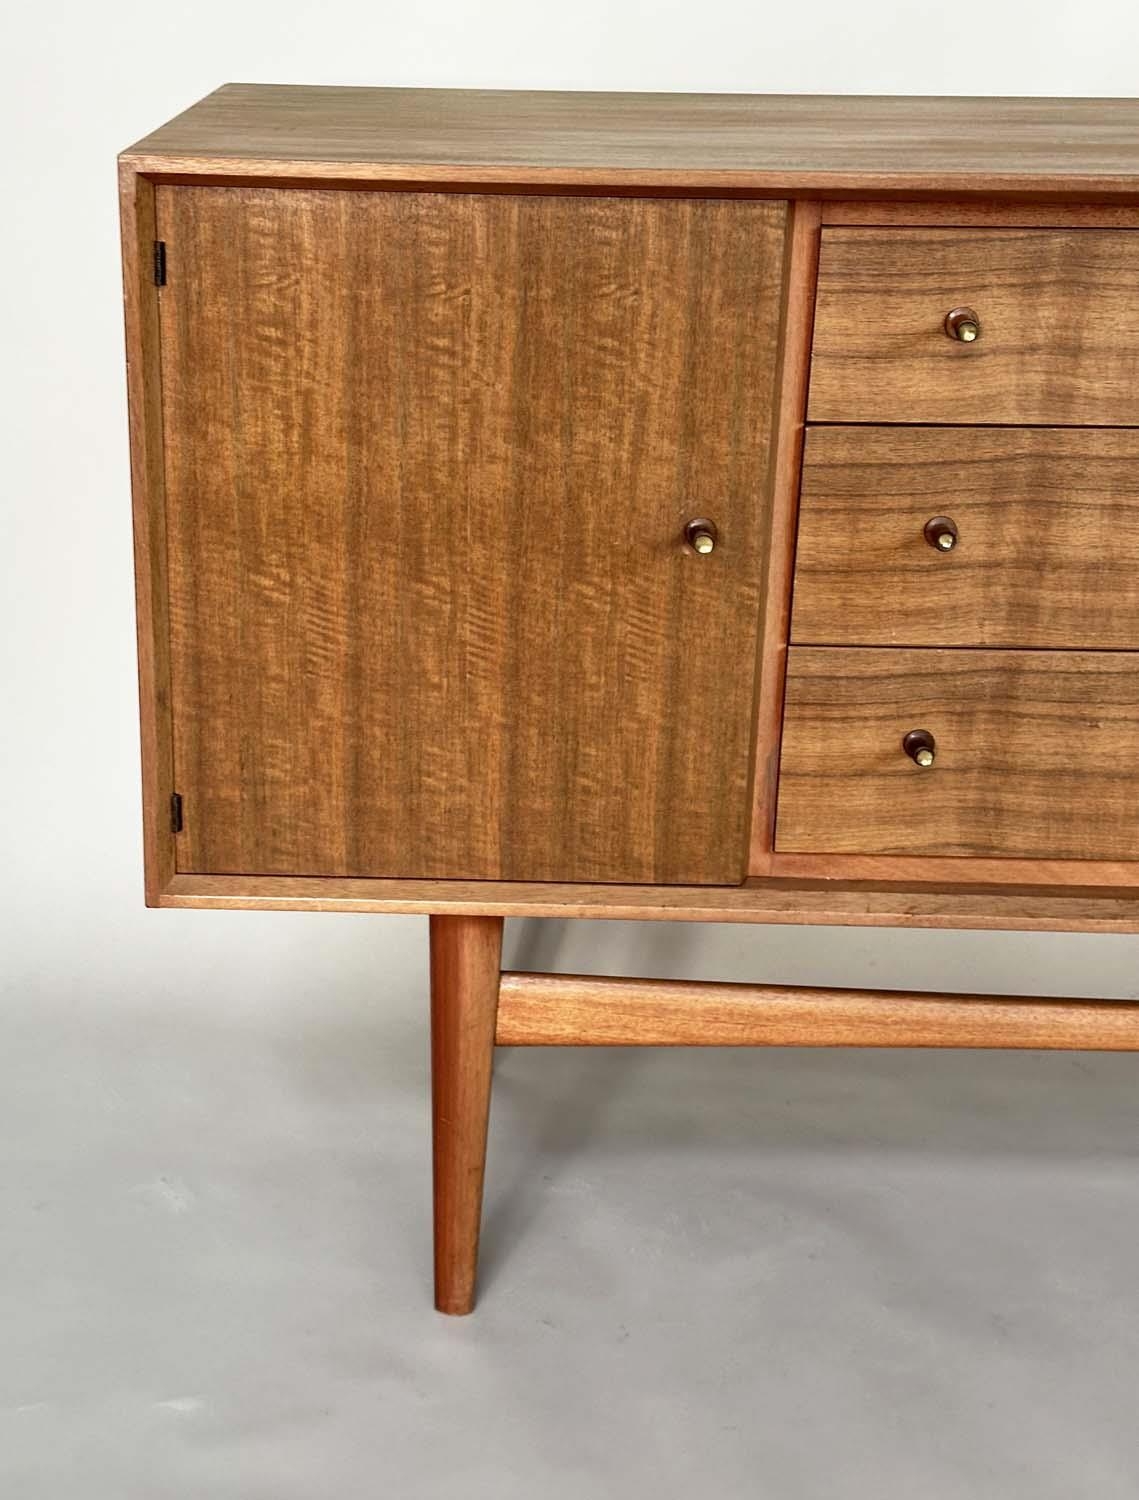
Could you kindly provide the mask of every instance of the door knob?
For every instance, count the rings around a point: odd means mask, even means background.
[[[700,517],[690,520],[686,525],[684,534],[687,544],[696,552],[703,555],[710,554],[714,549],[718,540],[718,532],[714,522],[706,518]]]
[[[947,552],[955,547],[959,538],[958,528],[952,518],[945,516],[935,516],[926,523],[923,529],[925,539],[929,545],[940,551]]]
[[[936,753],[936,743],[932,733],[924,729],[915,729],[906,733],[902,741],[902,746],[906,754],[921,768],[928,769],[934,764]]]
[[[947,336],[964,343],[970,343],[979,340],[981,329],[979,317],[973,309],[966,307],[958,307],[950,311],[946,316],[944,326]]]

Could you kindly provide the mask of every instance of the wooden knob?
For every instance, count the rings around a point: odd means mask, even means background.
[[[925,539],[930,546],[942,552],[951,551],[957,544],[959,537],[958,529],[952,518],[945,516],[935,516],[926,522],[923,532]]]
[[[718,538],[718,532],[714,522],[706,518],[694,518],[688,522],[685,528],[685,540],[692,549],[702,555],[710,554],[715,548]]]
[[[945,331],[948,336],[963,343],[971,343],[980,339],[981,329],[980,321],[974,309],[966,307],[959,307],[950,311],[946,316],[944,324]]]
[[[902,746],[906,754],[922,769],[927,769],[933,766],[936,755],[936,743],[932,733],[924,729],[915,729],[906,733],[902,741]]]

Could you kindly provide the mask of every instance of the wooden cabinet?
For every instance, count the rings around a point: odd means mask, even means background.
[[[1065,721],[1067,827],[1042,810],[1056,779],[1025,800],[1031,755],[975,784],[984,828],[953,803],[947,748],[904,818],[886,790],[915,772],[898,739],[878,782],[880,712],[907,723],[922,703],[929,731],[979,757],[999,702],[1048,701],[1049,658],[990,659],[985,671],[948,675],[940,708],[929,663],[946,651],[1118,653],[1120,692],[1139,653],[1139,206],[1132,206],[1139,107],[1118,101],[958,106],[958,101],[812,101],[711,99],[227,86],[125,154],[122,164],[139,601],[148,900],[160,904],[332,905],[352,909],[827,920],[861,915],[851,882],[887,882],[902,916],[977,884],[1005,889],[1009,924],[1030,919],[1038,892],[1139,888],[1139,852],[1125,811],[1100,830],[1097,810],[1129,799],[1131,754],[1116,698],[1089,704],[1086,732]],[[840,691],[882,653],[889,703]],[[801,702],[816,647],[829,703]],[[1110,788],[1098,781],[1109,739],[1117,754]],[[827,766],[811,761],[825,710]],[[846,785],[841,814],[822,803]]]
[[[1139,102],[1114,100],[817,99],[348,89],[229,85],[123,154],[121,181],[139,638],[146,891],[153,906],[421,912],[431,916],[437,1302],[451,1312],[471,1306],[493,1045],[534,1042],[1139,1046],[1139,1012],[1120,1006],[501,973],[502,920],[508,915],[1139,931]]]

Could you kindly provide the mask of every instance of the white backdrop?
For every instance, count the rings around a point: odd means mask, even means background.
[[[415,1423],[431,1409],[461,1423],[474,1386],[522,1414],[505,1442],[535,1448],[532,1474],[579,1473],[557,1433],[640,1433],[663,1454],[655,1494],[683,1493],[721,1455],[707,1494],[733,1500],[762,1454],[750,1446],[752,1389],[787,1433],[815,1401],[828,1442],[789,1437],[773,1496],[908,1492],[934,1497],[1134,1495],[1111,1394],[1134,1389],[1136,1328],[1121,1321],[1131,1257],[1109,1226],[1126,1183],[1132,1087],[1128,1059],[826,1058],[671,1059],[654,1075],[640,1062],[507,1060],[505,1117],[519,1133],[514,1175],[538,1192],[543,1156],[581,1157],[593,1117],[604,1112],[642,1198],[614,1186],[588,1205],[595,1224],[672,1211],[671,1161],[729,1099],[707,1139],[709,1164],[745,1147],[754,1096],[788,1103],[788,1213],[755,1229],[762,1242],[797,1218],[817,1167],[822,1204],[841,1198],[846,1124],[894,1170],[916,1133],[942,1162],[969,1158],[951,1181],[922,1165],[906,1235],[939,1225],[926,1249],[899,1237],[902,1256],[930,1266],[966,1223],[1002,1226],[1009,1182],[1042,1193],[1041,1163],[1068,1171],[1063,1192],[1008,1222],[1008,1251],[991,1296],[1006,1312],[957,1344],[959,1305],[944,1314],[935,1349],[955,1382],[900,1436],[921,1356],[871,1275],[865,1317],[836,1282],[831,1324],[823,1280],[794,1292],[832,1341],[818,1359],[798,1322],[754,1330],[763,1358],[727,1427],[715,1415],[742,1305],[729,1273],[706,1272],[682,1361],[670,1334],[625,1375],[617,1350],[709,1264],[711,1221],[731,1240],[751,1197],[708,1192],[698,1219],[642,1264],[609,1245],[596,1264],[630,1272],[602,1313],[583,1301],[570,1319],[608,1348],[602,1412],[567,1364],[544,1429],[538,1372],[550,1370],[552,1278],[538,1275],[576,1221],[546,1241],[515,1203],[496,1239],[522,1238],[480,1323],[443,1334],[422,1321],[426,1303],[425,921],[361,916],[145,911],[142,896],[128,473],[114,162],[117,151],[223,81],[667,90],[1113,95],[1138,92],[1139,8],[1122,0],[764,3],[488,0],[458,3],[58,0],[5,7],[0,25],[2,139],[0,481],[0,1304],[0,1489],[33,1497],[373,1495],[397,1470],[351,1464],[354,1453],[404,1463],[392,1494],[529,1496],[538,1480],[446,1459]],[[507,942],[521,966],[1139,998],[1139,938],[516,923]],[[359,1301],[304,1306],[304,1288],[344,1250],[373,1328],[390,1315],[385,1288],[405,1306],[407,1350],[427,1336],[435,1365],[378,1450],[367,1355],[336,1344],[335,1370],[364,1382],[359,1406],[270,1369],[273,1329],[326,1376],[322,1328],[355,1327]],[[241,1411],[251,1388],[269,1392],[234,1442],[229,1479],[181,1467],[179,1441],[162,1428],[160,1473],[135,1467],[155,1424],[200,1421],[211,1382]],[[536,1345],[519,1335],[498,1364],[481,1344],[530,1270]],[[1041,1333],[1017,1300],[1022,1242],[1047,1245],[1031,1307],[1057,1302],[1060,1334]],[[679,1114],[625,1130],[620,1097],[636,1098],[637,1077],[659,1077]],[[999,1327],[1003,1392],[962,1416],[957,1405]],[[1033,1354],[1056,1355],[1066,1379],[1096,1363],[1100,1396],[1050,1385]],[[281,1214],[280,1242],[305,1246],[289,1272],[248,1249]],[[327,1405],[343,1424],[302,1455],[288,1445]],[[1100,1195],[1105,1233],[1084,1222],[1086,1172],[1068,1137],[1078,1138]],[[656,1373],[673,1383],[660,1425],[634,1403]],[[602,1495],[605,1454],[566,1492]],[[540,1079],[557,1079],[558,1118],[541,1124]],[[407,1182],[411,1208],[377,1219],[394,1182]],[[949,1434],[937,1453],[914,1441],[926,1419]],[[490,1194],[503,1191],[506,1145],[491,1163]],[[1095,1246],[1111,1244],[1117,1259],[1097,1282]],[[867,1357],[891,1372],[881,1386],[863,1385]],[[1016,1174],[983,1177],[995,1149]],[[392,1391],[420,1377],[408,1352]],[[1030,1426],[1038,1470],[1016,1448]],[[991,1213],[966,1184],[985,1177]],[[844,1442],[855,1467],[830,1471]],[[489,1433],[502,1411],[475,1411]]]

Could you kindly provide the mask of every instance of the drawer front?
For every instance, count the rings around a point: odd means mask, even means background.
[[[792,640],[806,644],[986,646],[1139,649],[1139,432],[1107,429],[812,428],[806,443],[795,574]],[[947,551],[938,545],[939,537],[954,543]]]
[[[789,654],[775,849],[785,852],[1115,860],[1139,859],[1139,657],[1128,653],[928,650],[794,647]],[[903,738],[912,730],[927,730],[934,740],[934,763],[924,770],[903,749]]]
[[[1139,424],[1139,234],[1134,231],[914,229],[834,229],[822,233],[808,416],[814,421],[1125,425]],[[975,311],[981,330],[976,342],[962,342],[946,333],[946,315],[961,307]]]

